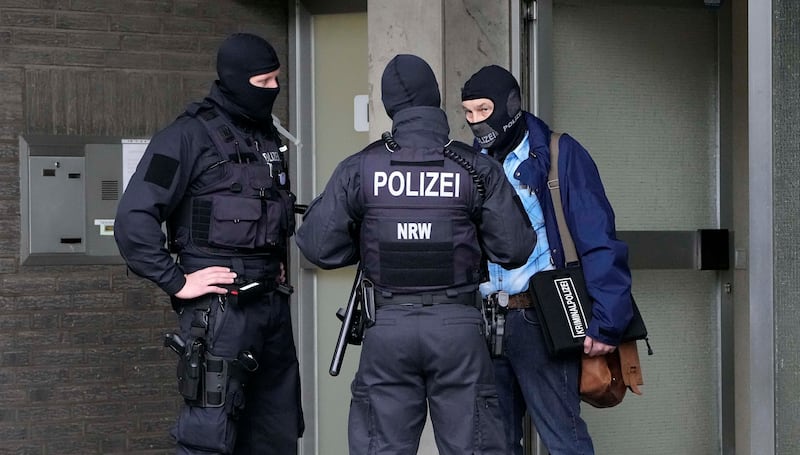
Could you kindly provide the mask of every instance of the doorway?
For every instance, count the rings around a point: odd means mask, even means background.
[[[554,130],[568,132],[589,150],[598,166],[607,194],[615,210],[618,231],[624,240],[626,231],[683,232],[729,227],[725,206],[725,178],[721,148],[720,81],[719,9],[707,9],[701,1],[677,0],[541,0],[521,4],[536,7],[530,36],[520,41],[532,44],[521,60],[532,62],[529,69],[530,105]],[[733,341],[727,334],[724,281],[728,272],[656,265],[632,270],[634,295],[646,321],[655,355],[648,357],[640,342],[640,353],[645,382],[642,397],[629,392],[621,406],[600,410],[584,404],[583,410],[598,453],[703,454],[723,452],[728,412],[722,398],[732,387],[722,372],[732,367],[722,359]],[[631,255],[642,254],[643,248],[668,251],[679,246],[666,244],[631,244]],[[533,434],[528,454],[547,454]]]
[[[294,57],[296,72],[295,124],[303,143],[294,178],[299,203],[307,204],[322,191],[338,163],[348,156],[357,152],[369,143],[368,134],[364,128],[366,107],[361,101],[369,91],[368,78],[367,19],[366,12],[313,14],[298,4],[295,13],[294,38],[297,48]],[[328,372],[341,323],[336,316],[337,309],[346,306],[355,272],[353,267],[328,271],[321,270],[306,261],[294,245],[293,256],[299,259],[292,262],[292,272],[296,276],[295,309],[296,336],[301,369],[306,431],[300,442],[300,454],[319,454],[344,455],[348,453],[347,424],[350,399],[349,387],[357,366],[360,352],[358,346],[348,345],[339,375],[333,377]]]

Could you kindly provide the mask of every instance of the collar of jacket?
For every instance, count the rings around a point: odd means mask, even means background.
[[[529,138],[528,139],[530,148],[529,153],[539,155],[546,155],[549,163],[549,153],[547,153],[549,148],[551,131],[548,125],[543,121],[529,112],[524,112],[524,116],[529,134]]]
[[[393,118],[392,133],[395,140],[402,147],[431,149],[429,148],[443,148],[449,141],[449,127],[445,113],[440,108],[424,106],[405,108],[396,113]]]
[[[530,186],[538,186],[537,183],[541,184],[540,191],[546,191],[546,185],[547,175],[550,164],[550,157],[549,150],[551,129],[542,120],[529,113],[525,112],[525,118],[528,130],[529,158],[523,161],[517,168],[514,176],[523,183]]]
[[[518,166],[515,172],[515,176],[519,181],[535,190],[542,207],[549,246],[554,264],[558,267],[564,267],[564,258],[553,207],[552,199],[547,184],[548,173],[550,164],[550,155],[549,150],[551,130],[545,122],[526,111],[525,116],[528,132],[529,157]],[[562,189],[567,186],[569,182],[564,182]],[[563,168],[558,175],[563,176]]]

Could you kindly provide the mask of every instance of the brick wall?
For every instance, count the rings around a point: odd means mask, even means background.
[[[45,134],[148,137],[179,114],[185,104],[204,95],[214,77],[214,50],[227,33],[244,30],[259,33],[274,44],[283,62],[287,62],[287,1],[273,0],[0,0],[0,214],[0,442],[0,454],[173,454],[168,432],[179,404],[174,376],[175,356],[160,346],[161,333],[172,330],[175,320],[165,295],[148,283],[126,274],[125,266],[20,266],[19,134]],[[276,114],[286,119],[287,97],[285,90],[276,104]],[[282,80],[288,80],[290,70],[284,63]]]

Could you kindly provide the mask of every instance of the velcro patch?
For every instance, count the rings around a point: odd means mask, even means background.
[[[154,154],[144,178],[144,181],[152,183],[166,189],[170,188],[175,176],[179,163],[179,161],[173,158],[159,154]]]
[[[217,117],[217,113],[212,109],[206,109],[208,110],[203,110],[199,112],[199,115],[204,119],[208,121],[209,121]]]
[[[234,140],[235,138],[233,133],[227,125],[223,125],[218,128],[218,130],[220,135],[224,141],[225,142],[230,142]]]

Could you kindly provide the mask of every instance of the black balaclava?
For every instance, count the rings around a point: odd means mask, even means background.
[[[391,119],[399,111],[409,107],[421,106],[440,107],[441,103],[439,87],[432,69],[423,59],[414,55],[406,54],[399,54],[389,61],[383,73],[381,82],[382,100],[387,114]]]
[[[219,87],[222,93],[239,111],[231,114],[240,114],[252,120],[271,123],[272,108],[280,88],[263,88],[252,85],[248,80],[253,76],[274,71],[280,67],[280,63],[273,47],[264,39],[256,35],[245,33],[237,33],[228,37],[220,46],[217,56],[217,71],[219,79]]]
[[[484,98],[490,99],[494,105],[493,113],[486,119],[480,122],[468,123],[479,145],[486,149],[499,159],[503,160],[507,154],[517,146],[524,136],[526,129],[522,117],[520,87],[512,74],[500,66],[492,65],[484,67],[477,72],[467,81],[462,89],[462,101]]]

